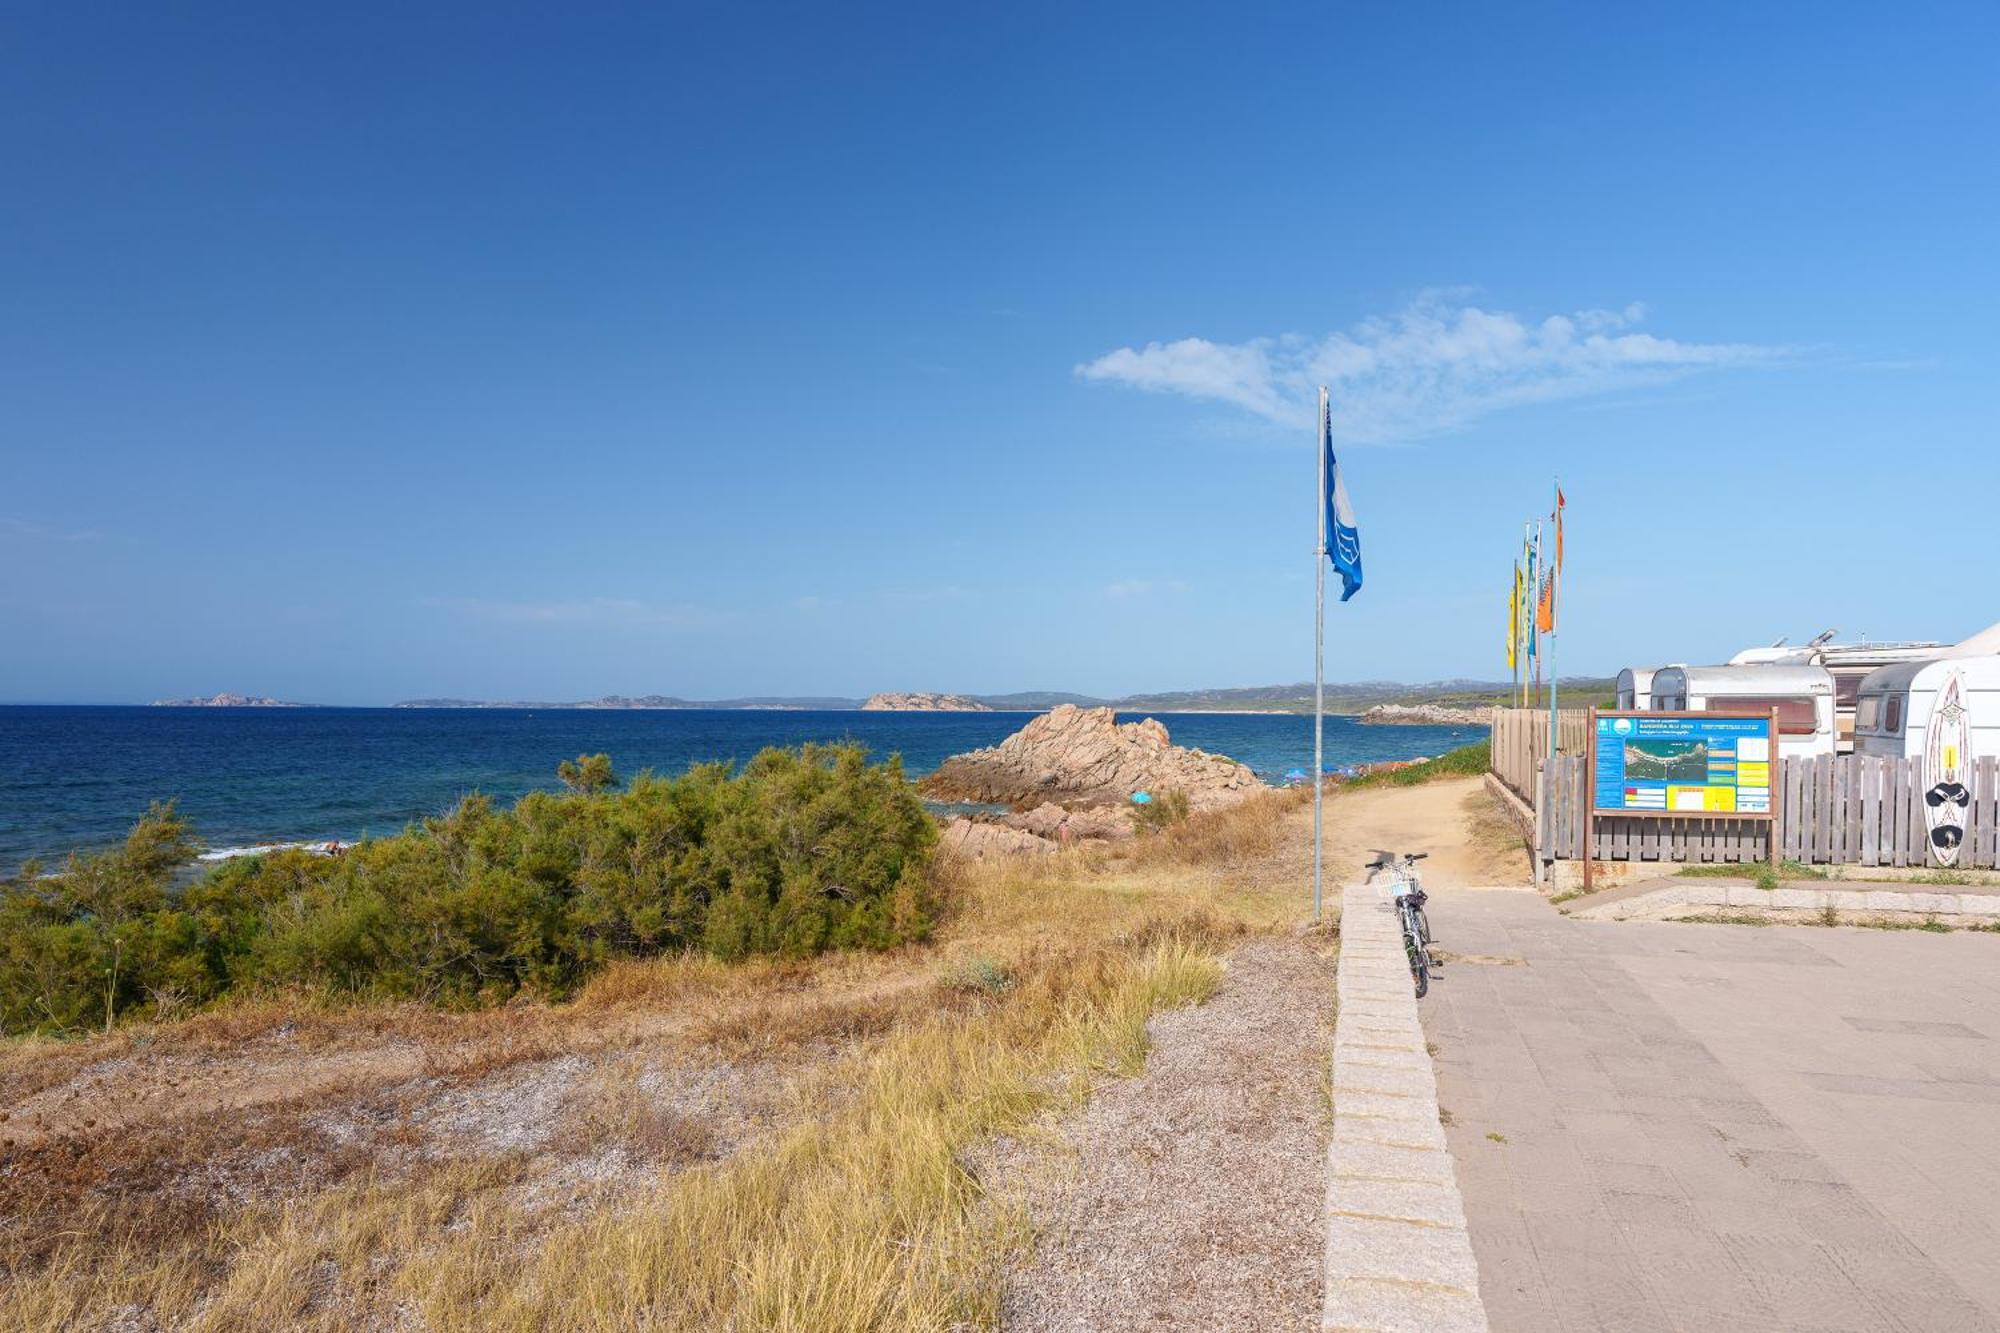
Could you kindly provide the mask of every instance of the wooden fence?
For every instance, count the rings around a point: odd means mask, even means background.
[[[1547,709],[1506,708],[1493,709],[1491,771],[1522,800],[1534,803],[1538,774],[1549,749],[1549,714]],[[1566,754],[1584,755],[1589,741],[1589,709],[1560,709],[1559,751]]]
[[[1775,824],[1780,856],[1807,864],[1936,867],[1929,850],[1921,760],[1849,755],[1779,760],[1779,814]],[[1626,817],[1603,815],[1596,818],[1592,859],[1611,861],[1746,862],[1769,859],[1770,822],[1692,817]],[[1536,802],[1537,839],[1544,860],[1581,859],[1589,820],[1584,756],[1558,756],[1546,799]],[[1954,868],[2000,869],[2000,760],[1990,756],[1975,760],[1965,835]]]

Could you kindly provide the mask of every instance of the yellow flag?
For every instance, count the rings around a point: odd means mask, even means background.
[[[1510,598],[1507,640],[1507,660],[1510,672],[1516,670],[1521,621],[1522,574],[1517,561],[1514,567]]]

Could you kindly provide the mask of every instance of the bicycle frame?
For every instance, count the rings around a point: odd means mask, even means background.
[[[1395,878],[1398,891],[1394,898],[1416,994],[1419,999],[1426,996],[1433,964],[1429,951],[1431,935],[1423,904],[1428,900],[1414,865],[1416,857],[1406,853],[1401,863],[1390,862],[1388,866]]]

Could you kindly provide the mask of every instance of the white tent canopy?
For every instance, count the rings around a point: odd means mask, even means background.
[[[2000,622],[1962,641],[1940,655],[1954,658],[2000,654]]]

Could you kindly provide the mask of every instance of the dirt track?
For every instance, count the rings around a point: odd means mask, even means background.
[[[981,1175],[1011,1177],[1000,1189],[1024,1199],[1038,1236],[1032,1255],[1009,1276],[1002,1327],[1027,1333],[1176,1328],[1275,1330],[1319,1327],[1324,1195],[1323,1161],[1328,1127],[1327,1067],[1333,1020],[1334,953],[1330,937],[1302,931],[1250,941],[1233,952],[1223,985],[1207,1005],[1158,1016],[1148,1026],[1155,1045],[1142,1075],[1101,1085],[1083,1112],[1049,1128],[1060,1145],[1057,1152],[1004,1144]],[[1325,876],[1330,904],[1378,850],[1425,851],[1425,882],[1439,887],[1526,883],[1526,856],[1476,779],[1342,792],[1326,804]],[[1310,863],[1310,808],[1303,808],[1281,871],[1305,889]]]

